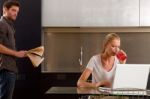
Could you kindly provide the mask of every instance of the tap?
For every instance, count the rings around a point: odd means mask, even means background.
[[[83,64],[83,47],[81,45],[80,52],[80,54],[79,63],[81,67]]]

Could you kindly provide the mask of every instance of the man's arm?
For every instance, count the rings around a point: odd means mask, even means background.
[[[4,45],[3,46],[3,42],[6,40],[5,35],[6,37],[7,28],[5,24],[1,22],[0,23],[0,53],[12,56],[20,58],[22,58],[26,56],[26,51],[17,51],[10,49]]]
[[[26,51],[18,51],[12,50],[8,48],[1,44],[0,45],[0,53],[13,56],[20,58],[22,58],[26,56]]]

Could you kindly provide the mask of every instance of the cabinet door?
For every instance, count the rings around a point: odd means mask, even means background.
[[[79,16],[79,9],[78,0],[42,0],[42,26],[46,27],[49,26],[47,27],[51,26],[53,27],[68,26],[73,26],[75,27],[79,25],[78,22],[79,18],[78,20]]]
[[[106,26],[110,27],[115,26],[139,26],[139,0],[42,0],[42,20],[43,26],[51,26],[55,27],[56,26],[61,27],[63,26],[76,27],[89,26],[87,27],[96,26],[94,27],[101,26]]]
[[[140,26],[150,26],[150,0],[140,0]]]
[[[83,26],[116,26],[139,26],[139,0],[82,0],[81,6],[81,10],[80,14],[82,18],[82,20],[80,24]]]

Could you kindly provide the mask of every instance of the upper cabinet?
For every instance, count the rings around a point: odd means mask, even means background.
[[[140,26],[150,26],[150,0],[140,0]]]
[[[139,0],[42,0],[42,26],[45,27],[124,27],[135,26],[139,26],[140,23],[139,18]],[[145,1],[147,0],[143,0],[141,1]]]
[[[109,27],[116,26],[138,26],[139,24],[139,0],[80,0],[82,1],[80,5],[81,9],[80,14],[81,19],[80,24],[82,26],[111,26]]]
[[[79,1],[81,0],[42,0],[42,26],[47,27],[58,27],[67,26],[71,26],[75,27],[79,25],[78,23],[79,21],[79,11],[80,9],[79,8],[80,6],[78,2]]]

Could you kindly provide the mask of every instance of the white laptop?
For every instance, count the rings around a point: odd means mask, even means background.
[[[150,64],[118,64],[116,70],[115,76],[112,89],[110,90],[117,90],[112,93],[118,93],[117,89],[118,90],[120,91],[121,89],[121,93],[124,94],[129,94],[129,90],[130,91],[134,92],[132,91],[136,90],[134,91],[139,90],[146,90],[147,85],[148,81],[148,79],[150,68]],[[103,88],[99,88],[102,90],[103,90]],[[124,93],[122,93],[123,90]],[[138,94],[140,94],[139,91]],[[108,90],[107,87],[106,89]],[[141,93],[144,94],[146,93]],[[131,94],[133,94],[132,92]],[[134,94],[136,94],[135,92]]]
[[[113,89],[122,88],[141,89],[146,89],[147,85],[148,79],[150,68],[150,64],[118,64],[116,70],[114,81],[113,85]]]

